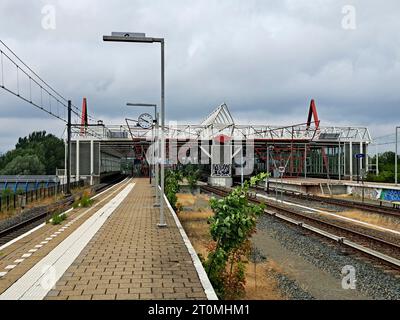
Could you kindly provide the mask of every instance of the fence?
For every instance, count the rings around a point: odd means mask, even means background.
[[[59,194],[64,194],[66,191],[66,185],[57,184],[53,186],[45,188],[36,188],[38,189],[22,192],[18,192],[16,193],[12,192],[8,189],[3,191],[0,196],[0,212],[14,210],[20,208],[22,209],[30,203],[43,199],[56,196]],[[84,184],[84,180],[80,180],[71,183],[71,188],[83,187],[85,183]]]

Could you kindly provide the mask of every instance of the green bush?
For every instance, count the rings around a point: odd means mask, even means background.
[[[184,171],[184,175],[187,180],[190,190],[193,193],[197,185],[198,181],[200,177],[200,170],[195,166],[191,164],[190,164],[186,166]]]
[[[1,193],[2,200],[5,201],[8,195],[9,198],[10,197],[15,193],[10,189],[4,189]]]
[[[212,198],[210,201],[214,216],[209,219],[211,236],[215,242],[214,246],[210,248],[207,259],[203,259],[203,264],[211,282],[218,296],[223,299],[236,299],[243,296],[245,288],[245,278],[246,260],[251,250],[250,238],[255,231],[257,219],[264,211],[264,206],[252,203],[249,200],[248,191],[250,187],[265,179],[268,174],[262,173],[245,182],[243,187],[238,187],[225,197],[221,199]]]
[[[183,181],[182,180],[182,174],[180,171],[168,170],[165,175],[165,194],[167,198],[174,210],[176,210],[177,200],[178,200],[176,195],[180,190],[180,186],[179,182]]]

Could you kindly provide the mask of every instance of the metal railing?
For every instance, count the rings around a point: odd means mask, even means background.
[[[0,195],[0,212],[7,212],[11,210],[24,209],[28,204],[51,197],[55,197],[60,194],[65,194],[67,187],[65,184],[61,185],[59,184],[58,184],[44,188],[37,188],[32,190],[20,192],[14,192],[9,189],[3,190]],[[71,188],[83,187],[85,184],[84,180],[80,180],[71,183]]]

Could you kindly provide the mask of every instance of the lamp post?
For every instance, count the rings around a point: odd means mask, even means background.
[[[400,128],[400,127],[396,127],[396,137],[395,142],[396,140],[395,151],[395,183],[397,186],[398,182],[398,131]]]
[[[243,147],[242,145],[241,156],[241,186],[243,189],[244,183],[243,167],[244,166],[243,159]]]
[[[67,153],[66,174],[66,180],[67,178],[66,185],[66,195],[69,196],[71,195],[71,190],[70,186],[71,180],[71,128],[71,120],[72,104],[71,100],[68,100],[68,110],[67,131]]]
[[[114,42],[121,42],[144,43],[161,43],[161,129],[161,137],[160,135],[161,143],[161,197],[165,196],[164,195],[165,175],[165,141],[164,137],[165,119],[165,75],[164,38],[160,38],[146,37],[145,33],[114,32],[113,31],[111,36],[103,36],[103,41]],[[160,205],[160,221],[158,225],[160,227],[166,227],[167,225],[165,221],[164,210],[164,202],[161,198]]]

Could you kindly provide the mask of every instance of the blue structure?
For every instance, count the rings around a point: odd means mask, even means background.
[[[0,176],[0,192],[7,189],[12,190],[15,194],[20,189],[26,192],[33,190],[38,190],[43,186],[46,188],[51,187],[59,183],[59,179],[55,176]]]

